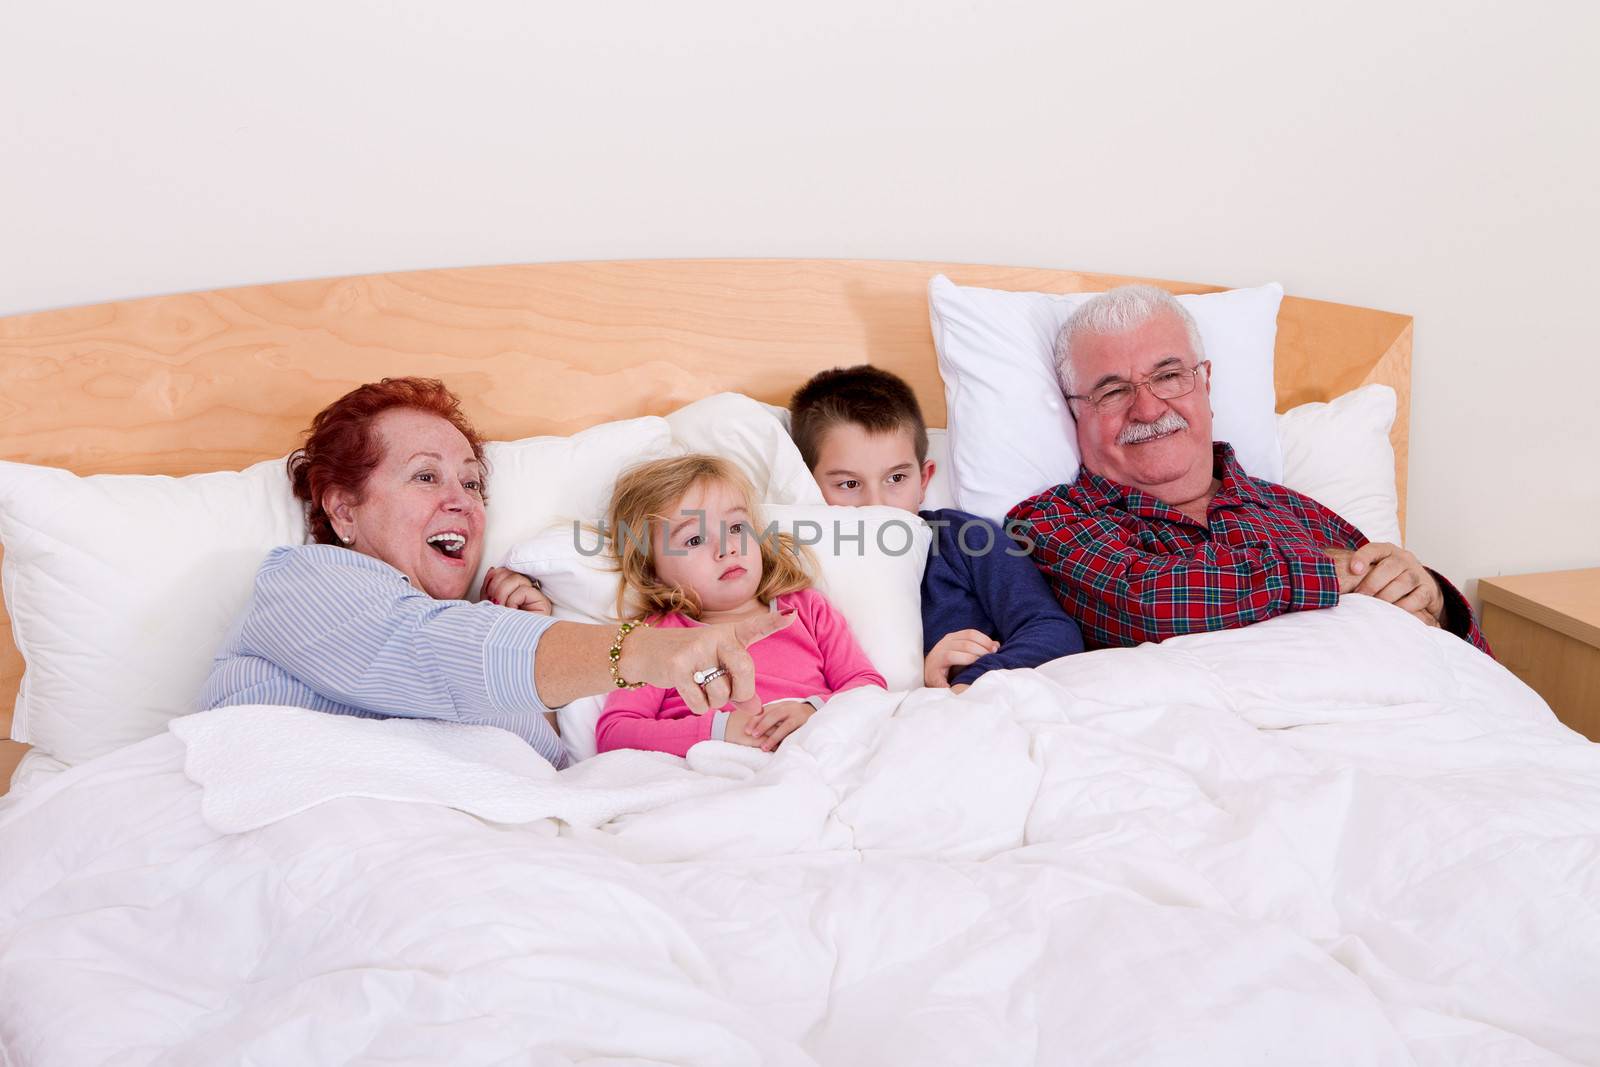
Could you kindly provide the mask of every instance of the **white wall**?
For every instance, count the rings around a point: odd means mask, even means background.
[[[151,0],[141,4],[10,4],[0,19],[0,314],[171,291],[379,270],[588,258],[744,256],[923,258],[1069,267],[1234,284],[1280,279],[1295,294],[1406,311],[1416,316],[1410,542],[1423,557],[1457,578],[1600,563],[1600,489],[1593,305],[1600,231],[1595,5],[1573,3],[1114,3],[813,0],[778,8],[731,0],[565,4],[508,1],[229,4]]]

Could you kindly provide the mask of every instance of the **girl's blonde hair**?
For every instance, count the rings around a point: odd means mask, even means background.
[[[752,484],[735,465],[719,457],[706,454],[691,454],[642,463],[623,472],[617,480],[608,512],[606,535],[621,578],[617,600],[617,615],[622,618],[679,612],[698,620],[702,609],[695,592],[664,583],[653,565],[654,535],[657,529],[678,517],[669,513],[698,485],[719,482],[735,490],[742,497],[762,558],[762,576],[755,595],[764,605],[783,594],[811,587],[810,553],[788,533],[767,532]],[[706,530],[706,536],[727,536],[727,532]]]

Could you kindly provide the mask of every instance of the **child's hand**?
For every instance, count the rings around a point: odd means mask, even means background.
[[[949,688],[948,676],[952,669],[969,665],[981,657],[999,651],[1000,644],[976,629],[965,629],[947,634],[937,642],[924,661],[924,685],[931,688]]]
[[[504,568],[490,568],[485,577],[481,598],[504,607],[547,615],[551,615],[552,603],[543,594],[537,581],[515,571]]]
[[[811,703],[803,701],[783,700],[767,704],[748,720],[743,731],[750,739],[739,742],[760,746],[764,751],[773,751],[789,735],[807,722],[816,709]],[[726,732],[731,735],[734,731],[734,721],[731,715]]]
[[[753,747],[761,747],[761,741],[750,733],[748,728],[753,717],[751,713],[738,710],[729,712],[729,716],[725,729],[724,740],[730,743]]]

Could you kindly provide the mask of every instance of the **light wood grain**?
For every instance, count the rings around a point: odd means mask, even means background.
[[[1480,624],[1499,661],[1543,698],[1563,723],[1593,741],[1600,741],[1600,647],[1574,638],[1485,598]]]
[[[815,370],[871,360],[910,381],[932,426],[945,424],[945,403],[928,324],[926,282],[941,271],[958,283],[1014,290],[1077,292],[1148,280],[1175,292],[1216,292],[1216,286],[1070,271],[940,263],[803,260],[704,260],[547,264],[428,271],[285,283],[118,302],[0,319],[0,458],[65,467],[80,473],[185,473],[236,468],[290,451],[315,412],[354,385],[386,376],[417,374],[441,377],[456,391],[481,431],[491,439],[569,433],[609,420],[665,412],[711,392],[731,388],[780,405]],[[1331,398],[1372,379],[1385,381],[1402,391],[1395,436],[1403,515],[1411,320],[1403,315],[1288,296],[1280,311],[1277,368],[1278,407]],[[0,635],[0,706],[10,708],[21,673],[8,630]]]
[[[7,793],[13,773],[30,746],[9,740],[0,740],[0,797]],[[0,738],[9,736],[12,719],[11,707],[8,703],[0,712]]]
[[[0,602],[0,695],[0,735],[0,739],[10,738],[12,731],[14,702],[17,687],[20,683],[23,667],[23,660],[13,641],[9,616]],[[12,775],[29,746],[10,740],[0,740],[0,796],[8,790]],[[3,549],[0,549],[0,564],[3,564]]]
[[[11,780],[18,766],[30,747],[15,741],[0,740],[0,796],[4,796],[8,792]]]
[[[1600,567],[1584,569],[1479,579],[1479,591],[1484,603],[1492,603],[1595,648],[1600,648]]]
[[[89,472],[184,473],[241,466],[289,450],[313,413],[344,390],[381,376],[420,373],[445,377],[490,438],[569,433],[609,419],[664,412],[713,390],[734,388],[777,403],[818,368],[869,360],[902,374],[916,387],[931,424],[944,424],[944,401],[928,326],[926,280],[940,270],[962,283],[1063,293],[1149,280],[1064,271],[951,264],[836,261],[666,261],[490,267],[288,283],[124,302],[0,319],[0,419],[6,427],[5,457]],[[1278,393],[1280,408],[1337,395],[1366,381],[1410,324],[1406,316],[1289,297],[1279,318]],[[1156,281],[1175,292],[1215,291],[1215,286]]]

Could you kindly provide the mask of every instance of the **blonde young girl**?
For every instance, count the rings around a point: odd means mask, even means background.
[[[699,741],[718,739],[772,751],[834,693],[865,685],[886,685],[853,637],[843,617],[811,585],[800,549],[788,535],[764,536],[751,483],[731,464],[715,456],[694,454],[646,463],[623,473],[614,489],[607,528],[620,570],[619,615],[645,618],[653,628],[683,628],[740,620],[774,611],[793,616],[788,626],[750,646],[760,712],[751,714],[728,705],[703,716],[693,714],[676,690],[646,686],[616,691],[609,697],[596,729],[598,751],[632,747],[683,755]]]

